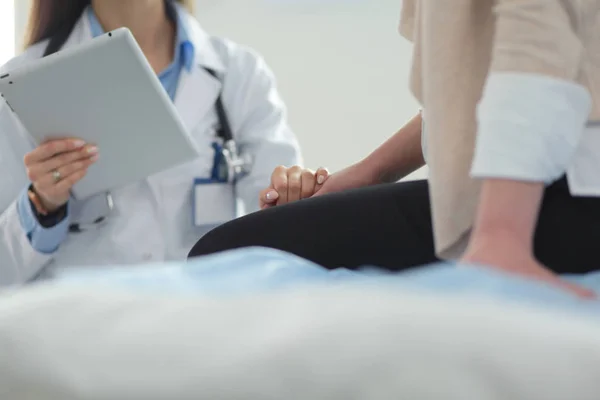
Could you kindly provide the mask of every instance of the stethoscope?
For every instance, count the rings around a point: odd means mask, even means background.
[[[245,176],[250,172],[253,162],[249,154],[241,154],[233,135],[230,123],[222,101],[222,96],[220,93],[216,100],[215,104],[218,120],[218,126],[216,130],[216,136],[222,143],[213,143],[213,148],[215,151],[215,158],[213,162],[213,170],[211,174],[211,179],[217,182],[234,184],[236,181]],[[208,68],[204,67],[202,68],[218,80],[219,78],[215,71]]]

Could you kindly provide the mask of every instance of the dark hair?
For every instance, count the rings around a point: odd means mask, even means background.
[[[85,9],[91,4],[91,0],[32,0],[31,6],[24,38],[24,48],[26,48],[61,33],[68,35],[72,30]],[[175,0],[182,4],[191,12],[193,12],[194,0]]]

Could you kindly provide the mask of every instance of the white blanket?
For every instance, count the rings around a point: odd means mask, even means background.
[[[292,400],[407,399],[414,400],[598,400],[600,395],[600,324],[562,314],[497,303],[477,301],[475,297],[436,296],[371,289],[329,288],[214,300],[182,296],[119,292],[100,288],[56,288],[48,285],[0,295],[0,399],[13,400],[182,400],[221,399]]]

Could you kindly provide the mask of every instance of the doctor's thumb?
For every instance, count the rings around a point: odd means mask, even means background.
[[[315,172],[317,187],[317,192],[320,188],[326,181],[329,176],[329,171],[325,168],[321,167]]]
[[[272,203],[276,201],[279,197],[279,193],[275,190],[271,189],[272,190],[269,190],[265,193],[264,200],[267,203]]]
[[[278,192],[272,188],[268,188],[261,191],[259,195],[259,206],[261,210],[275,206],[279,196]]]

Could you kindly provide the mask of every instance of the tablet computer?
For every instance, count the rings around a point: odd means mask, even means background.
[[[120,28],[77,46],[63,50],[0,75],[0,92],[9,106],[15,113],[36,144],[56,137],[76,137],[98,146],[100,159],[88,169],[87,175],[73,187],[72,193],[75,198],[82,199],[138,181],[150,175],[192,160],[198,156],[198,152],[176,109],[128,28]]]

